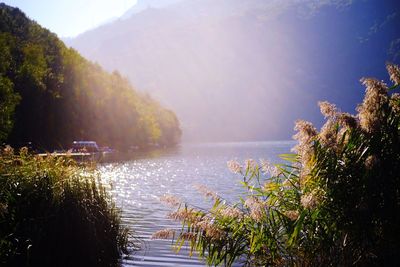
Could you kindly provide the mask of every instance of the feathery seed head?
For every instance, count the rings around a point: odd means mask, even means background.
[[[384,83],[375,79],[369,78],[364,78],[360,81],[367,87],[365,96],[362,104],[357,107],[359,121],[362,129],[369,133],[372,133],[378,131],[384,119],[382,113],[382,107],[389,103],[389,99],[387,93],[388,88]]]
[[[398,65],[390,64],[392,63],[387,63],[386,66],[388,72],[390,76],[390,80],[396,85],[399,85],[400,83],[400,67]]]
[[[214,225],[213,225],[209,227],[208,228],[205,232],[207,237],[211,238],[213,240],[217,240],[221,239],[222,235],[223,235],[223,231]]]
[[[390,102],[389,103],[392,109],[396,114],[400,114],[400,95],[399,93],[396,93],[392,94],[390,98]]]
[[[203,231],[206,231],[208,227],[210,227],[212,223],[212,222],[211,218],[207,217],[203,217],[203,218],[194,224],[194,227]]]
[[[358,127],[358,122],[356,117],[348,113],[340,113],[338,117],[338,121],[341,126],[350,129],[354,129]]]
[[[195,224],[194,227],[201,230],[205,233],[206,237],[210,238],[214,240],[217,240],[221,238],[223,234],[223,232],[218,226],[213,223],[215,221],[207,216],[200,221]]]
[[[321,113],[323,114],[325,118],[332,118],[336,116],[337,114],[337,109],[335,105],[330,103],[326,101],[319,101],[318,104],[320,108]]]
[[[7,144],[3,150],[4,155],[10,156],[14,154],[14,149],[10,146],[8,145]]]
[[[264,214],[266,207],[267,209],[267,205],[266,203],[261,201],[257,198],[253,196],[252,196],[248,198],[247,198],[244,204],[246,207],[250,209],[250,217],[256,221],[259,222],[261,221]]]
[[[271,164],[268,160],[264,159],[260,159],[260,163],[262,172],[267,173],[268,173],[270,168]]]
[[[278,168],[272,164],[267,160],[263,159],[260,159],[260,163],[262,172],[266,173],[264,174],[269,174],[273,177],[275,177],[279,176],[280,172]]]
[[[172,195],[165,195],[161,197],[160,196],[160,201],[170,206],[175,207],[181,205],[182,201],[177,197]]]
[[[197,212],[192,209],[183,208],[169,214],[168,217],[168,218],[179,221],[186,221],[191,223],[195,223],[199,221],[200,219],[200,218],[197,213]]]
[[[337,134],[336,124],[334,120],[330,119],[328,119],[321,129],[320,133],[319,134],[319,139],[321,143],[327,147],[330,147],[334,148],[336,144]]]
[[[207,186],[199,184],[195,184],[197,185],[194,185],[195,189],[197,190],[206,197],[215,200],[219,199],[218,194],[207,187]]]
[[[226,217],[234,219],[237,219],[243,217],[243,212],[237,208],[235,207],[226,206],[220,209],[219,208],[219,213],[222,217]]]
[[[28,153],[28,147],[24,147],[20,148],[19,153],[20,151],[20,155],[27,155]]]
[[[299,121],[296,121],[295,127],[294,129],[298,132],[292,137],[299,142],[298,143],[292,150],[292,151],[297,152],[301,159],[300,162],[304,167],[311,157],[313,151],[312,148],[312,140],[316,137],[318,133],[315,127],[309,122],[301,120],[297,120]]]
[[[284,212],[284,215],[287,217],[292,221],[293,221],[297,220],[299,216],[299,212],[295,210],[292,210]]]
[[[256,161],[252,159],[246,159],[245,162],[246,170],[248,170],[252,171],[256,170],[258,166]]]
[[[315,127],[313,126],[311,122],[309,122],[302,120],[297,120],[295,124],[294,130],[298,132],[293,137],[293,138],[301,142],[306,142],[317,135],[317,131]]]
[[[365,77],[359,80],[366,88],[366,93],[370,92],[368,91],[373,91],[378,93],[381,94],[387,94],[388,90],[388,88],[386,84],[382,81],[380,81],[374,78],[369,78]]]
[[[175,230],[171,229],[163,229],[153,233],[151,239],[169,239],[173,238],[175,234]]]
[[[180,238],[187,241],[194,242],[196,240],[197,236],[195,233],[189,232],[185,232],[180,234]]]
[[[313,209],[317,207],[321,201],[322,197],[321,192],[320,192],[316,189],[313,190],[313,191],[306,194],[303,194],[300,201],[302,206],[306,209]]]
[[[347,131],[347,128],[343,128],[345,127],[341,128],[337,134],[337,138],[336,142],[339,147],[339,144],[343,145],[344,144],[347,144],[349,140],[349,135]],[[343,142],[343,144],[341,143]]]
[[[231,160],[227,162],[228,169],[233,173],[237,174],[242,172],[242,168],[240,164],[236,161],[235,160]]]

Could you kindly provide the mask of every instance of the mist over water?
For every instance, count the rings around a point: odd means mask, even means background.
[[[144,158],[125,162],[101,165],[100,170],[104,184],[112,184],[112,194],[118,206],[122,208],[122,218],[124,223],[130,226],[140,240],[141,249],[122,262],[124,266],[182,266],[199,265],[204,267],[205,263],[198,260],[196,255],[190,258],[188,248],[184,248],[177,256],[173,250],[171,240],[152,240],[151,236],[154,232],[166,228],[180,229],[180,224],[165,217],[173,210],[158,200],[165,194],[172,194],[197,207],[209,208],[212,202],[204,197],[195,187],[200,184],[209,187],[229,202],[238,201],[240,196],[244,192],[240,182],[241,177],[230,172],[227,167],[227,161],[235,159],[242,163],[247,159],[251,158],[257,161],[262,158],[277,163],[282,161],[277,155],[290,152],[295,143],[290,141],[271,142],[214,143],[183,145],[178,150],[166,151],[156,157]]]
[[[363,90],[358,81],[362,76],[372,76],[387,80],[384,65],[385,61],[399,61],[400,57],[396,52],[400,43],[400,17],[398,1],[347,1],[300,1],[284,0],[280,1],[256,0],[249,1],[235,0],[180,0],[161,7],[157,1],[142,1],[122,19],[83,34],[69,43],[80,52],[110,70],[117,70],[127,77],[135,87],[145,92],[176,112],[181,123],[184,141],[232,141],[289,139],[293,132],[294,120],[307,119],[319,126],[322,121],[317,105],[318,100],[326,100],[335,103],[344,111],[354,113],[353,107],[361,101]]]

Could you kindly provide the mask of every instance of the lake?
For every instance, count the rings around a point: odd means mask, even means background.
[[[167,228],[179,229],[180,224],[167,218],[168,213],[174,210],[160,202],[159,198],[165,194],[172,194],[197,207],[208,208],[212,203],[194,188],[200,184],[212,189],[229,202],[237,201],[243,192],[239,176],[231,173],[227,168],[227,161],[234,159],[242,163],[247,159],[266,159],[275,163],[283,162],[277,155],[290,152],[295,143],[291,141],[274,141],[270,142],[213,143],[203,144],[186,144],[172,150],[160,151],[155,151],[137,159],[116,163],[102,164],[99,168],[104,182],[110,185],[113,197],[117,204],[122,210],[122,217],[123,223],[133,229],[135,237],[139,237],[140,249],[122,261],[122,266],[205,266],[205,264],[195,256],[189,257],[189,251],[185,247],[177,254],[173,251],[170,240],[152,240],[151,236],[155,231]]]

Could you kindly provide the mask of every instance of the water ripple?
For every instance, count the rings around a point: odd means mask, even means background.
[[[103,183],[109,187],[113,197],[117,204],[122,210],[122,222],[133,229],[136,237],[140,238],[142,246],[140,250],[122,261],[123,266],[205,266],[205,263],[195,256],[189,257],[189,250],[184,246],[178,254],[173,251],[171,241],[165,240],[152,240],[151,235],[156,231],[166,228],[180,229],[180,225],[166,218],[171,209],[161,204],[158,199],[165,194],[172,194],[194,205],[206,208],[211,204],[200,194],[195,189],[195,184],[202,184],[214,190],[228,201],[236,201],[242,192],[242,188],[239,182],[239,178],[228,171],[226,165],[227,160],[235,159],[242,162],[248,158],[258,159],[265,158],[275,162],[279,161],[277,154],[288,153],[293,145],[293,142],[254,142],[250,143],[225,143],[182,146],[179,150],[152,158],[146,158],[119,163],[105,164],[100,166],[99,170],[101,174]]]

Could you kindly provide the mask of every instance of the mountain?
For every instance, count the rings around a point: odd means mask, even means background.
[[[137,0],[137,3],[120,18],[124,19],[128,18],[133,15],[141,12],[147,9],[152,8],[163,8],[179,2],[183,0]]]
[[[31,142],[42,149],[66,148],[70,146],[73,140],[95,140],[101,145],[114,147],[122,150],[134,146],[145,147],[152,143],[168,146],[172,146],[179,142],[180,134],[179,122],[173,112],[164,108],[147,94],[136,91],[118,72],[108,73],[99,66],[85,59],[73,49],[66,47],[55,35],[28,18],[21,10],[0,3],[0,141],[15,145]]]
[[[322,120],[317,106],[317,101],[326,100],[336,103],[345,111],[353,112],[352,107],[361,100],[363,89],[358,81],[363,76],[376,76],[380,79],[388,80],[384,66],[387,60],[396,62],[400,61],[400,7],[396,1],[354,0],[301,1],[289,0],[274,1],[256,0],[247,1],[237,0],[184,0],[161,8],[151,8],[129,13],[129,17],[84,33],[67,43],[87,57],[110,70],[117,69],[133,83],[175,111],[182,124],[184,141],[202,141],[288,139],[292,134],[293,122],[302,117],[320,125]]]

